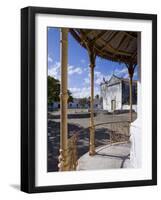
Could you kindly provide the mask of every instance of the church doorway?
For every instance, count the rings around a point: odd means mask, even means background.
[[[116,100],[111,100],[111,109],[112,111],[116,110]]]

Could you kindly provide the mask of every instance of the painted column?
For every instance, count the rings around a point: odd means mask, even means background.
[[[138,71],[138,75],[137,90],[137,106],[138,104],[137,108],[138,106],[137,111],[137,118],[140,119],[141,117],[141,34],[139,31],[137,34],[137,55]]]
[[[135,168],[140,168],[142,165],[142,146],[143,142],[142,133],[142,125],[141,127],[142,121],[142,111],[141,104],[142,106],[141,98],[142,100],[141,93],[141,88],[142,90],[141,81],[141,34],[139,31],[137,34],[137,55],[138,73],[137,91],[137,119],[131,124],[130,131],[131,150],[130,151],[130,165]]]
[[[68,99],[67,86],[67,75],[68,57],[68,28],[61,28],[60,39],[60,50],[61,68],[61,79],[60,98],[60,112],[61,110],[60,117],[60,150],[59,163],[58,168],[59,166],[59,171],[68,171],[68,137],[67,118],[67,103]]]
[[[94,69],[95,65],[91,63],[90,66],[90,74],[91,80],[90,78],[91,89],[90,87],[91,91],[90,106],[90,140],[89,155],[91,155],[91,156],[95,154],[95,135],[94,120]]]

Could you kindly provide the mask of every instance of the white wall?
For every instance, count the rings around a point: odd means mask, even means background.
[[[109,86],[106,92],[106,98],[107,104],[106,102],[106,107],[104,107],[105,110],[112,111],[111,108],[111,100],[115,100],[116,102],[116,110],[122,109],[121,108],[121,88],[122,90],[121,84],[117,84],[113,86]]]
[[[94,1],[80,0],[82,1],[68,0],[56,0],[52,1],[48,0],[7,0],[1,1],[0,12],[0,21],[1,25],[0,38],[0,53],[1,57],[0,62],[0,89],[1,93],[0,104],[0,131],[1,135],[0,144],[0,157],[1,161],[0,166],[0,199],[11,199],[24,200],[28,199],[41,200],[47,199],[48,200],[57,199],[61,200],[76,199],[80,200],[83,199],[111,199],[116,200],[121,199],[128,200],[145,199],[149,200],[154,199],[160,199],[161,193],[161,187],[160,183],[161,177],[161,173],[158,173],[159,179],[159,185],[155,187],[150,186],[148,187],[138,187],[117,189],[97,190],[74,192],[39,194],[35,194],[29,195],[18,191],[19,180],[20,178],[19,174],[20,166],[20,15],[20,8],[28,5],[60,7],[83,9],[89,9],[133,12],[154,13],[159,13],[158,21],[161,21],[161,11],[160,0],[149,0],[151,1],[144,0],[140,1],[140,0],[131,1],[127,0],[116,0],[110,1],[104,0]],[[158,141],[161,141],[161,137],[159,133],[161,132],[161,123],[159,123],[161,119],[160,111],[161,107],[161,104],[158,104],[158,114],[159,118],[158,127],[159,127],[158,134]],[[161,25],[158,28],[158,52],[161,52],[160,40],[161,30]],[[158,169],[161,169],[161,163],[160,156],[158,156]],[[161,67],[160,59],[161,59],[158,55],[158,66]],[[159,91],[158,102],[161,102],[161,94]],[[158,78],[158,85],[161,85],[161,78]],[[161,145],[158,145],[158,150],[161,154]],[[158,77],[161,76],[161,71],[158,67],[159,74]]]
[[[109,112],[113,111],[111,109],[111,101],[114,100],[116,101],[116,109],[114,110],[129,110],[130,108],[130,106],[128,105],[122,105],[122,88],[121,84],[122,83],[111,86],[107,87],[106,85],[106,94],[103,99],[103,108],[104,110],[108,110]],[[137,111],[137,105],[132,105],[132,109],[134,109],[136,113]]]
[[[116,101],[116,110],[120,110],[122,107],[122,97],[121,95],[122,91],[121,93],[122,88],[121,83],[120,84],[116,84],[112,86],[103,85],[101,86],[106,88],[104,89],[102,89],[102,90],[104,94],[103,97],[104,95],[103,100],[103,109],[105,110],[112,111],[111,108],[111,101],[114,100]]]
[[[130,108],[130,106],[128,105],[123,105],[122,108],[124,110],[129,110]],[[132,109],[136,111],[134,112],[137,112],[137,105],[132,105]]]

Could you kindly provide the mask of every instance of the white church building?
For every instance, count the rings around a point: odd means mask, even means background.
[[[68,109],[80,109],[85,108],[83,109],[88,109],[90,108],[90,104],[88,99],[87,98],[87,102],[82,105],[81,101],[82,101],[83,98],[73,98],[73,101],[72,102],[68,102]],[[101,109],[102,107],[101,101],[100,98],[96,98],[95,96],[94,101],[94,109]],[[56,101],[58,102],[54,101],[51,106],[53,109],[60,109],[60,102]]]
[[[130,109],[129,102],[129,79],[122,78],[115,76],[117,75],[112,75],[110,79],[107,81],[104,79],[102,83],[100,85],[100,95],[102,98],[103,110],[108,110],[106,111],[112,112],[116,110],[120,111],[124,110],[128,110]],[[133,103],[132,108],[136,113],[137,109],[137,81],[134,80],[133,82],[132,93],[133,94],[132,101]]]

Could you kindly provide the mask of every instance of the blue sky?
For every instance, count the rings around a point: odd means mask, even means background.
[[[87,50],[80,46],[80,45],[72,36],[69,32],[68,43],[68,88],[72,93],[73,97],[77,98],[84,97],[89,97],[90,95],[90,78],[89,74],[90,70],[89,65],[89,60]],[[95,93],[94,95],[100,94],[100,84],[102,81],[104,76],[105,80],[109,80],[112,74],[114,74],[120,77],[122,77],[127,78],[128,76],[127,69],[125,65],[126,64],[119,64],[119,63],[106,60],[99,57],[96,58],[95,74],[94,89]],[[58,28],[48,28],[48,75],[52,76],[60,80],[60,29]],[[137,79],[137,71],[135,68],[134,79]]]

